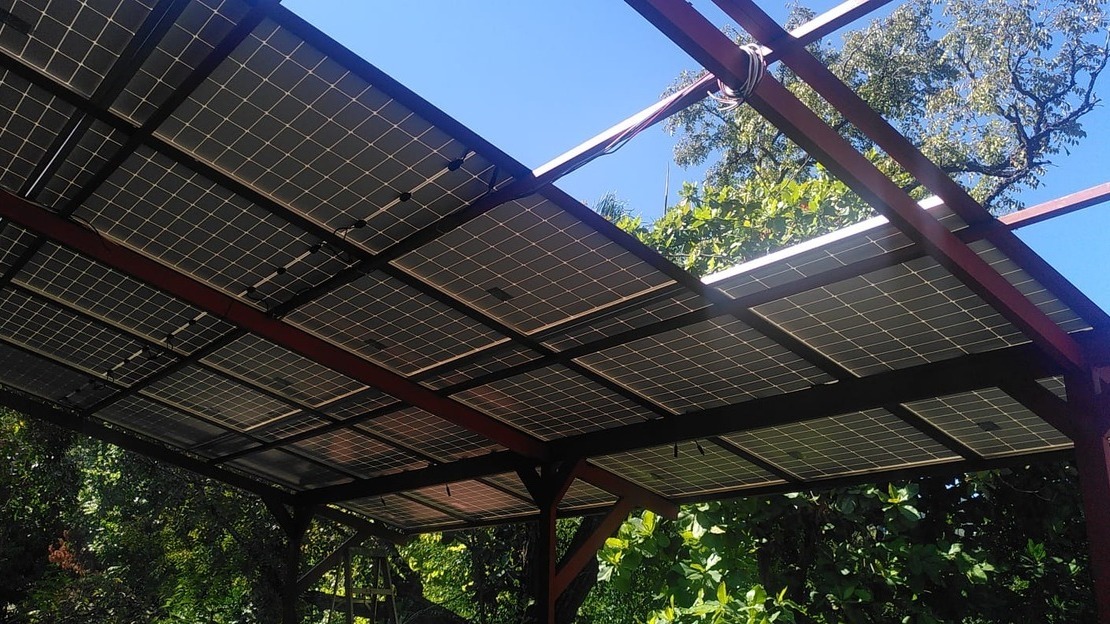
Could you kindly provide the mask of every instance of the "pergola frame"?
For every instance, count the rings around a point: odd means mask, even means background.
[[[551,184],[602,152],[612,140],[649,118],[655,123],[701,99],[716,79],[736,86],[747,54],[682,0],[626,0],[710,72],[694,84],[702,86],[658,103],[534,171],[517,167],[490,181],[489,195],[374,255],[155,136],[154,132],[264,19],[298,20],[286,12],[275,18],[276,1],[260,0],[165,103],[138,128],[108,108],[188,3],[182,0],[161,0],[95,93],[88,98],[4,54],[1,65],[78,110],[18,195],[0,193],[0,216],[40,236],[0,279],[0,286],[18,288],[11,280],[50,239],[236,325],[237,329],[163,370],[74,415],[9,391],[0,391],[0,402],[32,415],[219,480],[263,497],[288,535],[285,621],[296,621],[295,598],[334,555],[299,576],[300,541],[312,517],[319,515],[353,526],[353,542],[375,536],[396,541],[399,535],[325,504],[516,471],[538,509],[542,545],[537,601],[540,621],[554,622],[555,599],[633,507],[646,507],[673,517],[677,503],[586,461],[590,456],[704,438],[783,479],[786,484],[745,490],[748,495],[798,488],[800,478],[716,436],[739,431],[882,406],[963,459],[930,469],[948,473],[1012,464],[1015,459],[989,460],[902,406],[915,399],[997,386],[1073,439],[1083,487],[1100,621],[1110,623],[1110,404],[1102,390],[1110,318],[1015,237],[1010,229],[1107,199],[1108,185],[997,221],[804,49],[806,45],[888,2],[851,0],[788,34],[749,0],[715,0],[762,44],[768,61],[782,60],[972,227],[955,235],[907,196],[774,79],[765,77],[748,102],[900,228],[916,245],[745,298],[729,299],[642,247],[583,207],[576,216],[710,303],[709,307],[559,352],[447,293],[390,266],[390,262],[508,201],[534,193],[566,200]],[[357,259],[356,264],[265,313],[176,270],[104,238],[69,217],[138,146],[150,146]],[[255,446],[207,461],[91,421],[86,416],[201,359],[250,332],[397,398],[399,402],[352,419],[332,422],[276,442],[257,440]],[[1033,340],[1028,345],[860,377],[773,325],[752,309],[761,303],[926,254],[934,258]],[[376,269],[511,339],[466,357],[476,360],[508,345],[524,345],[543,357],[435,391],[417,383],[438,371],[408,379],[281,321],[285,315]],[[575,362],[576,358],[605,348],[721,316],[738,318],[835,379],[838,383],[670,418],[668,410]],[[220,467],[228,461],[273,448],[313,461],[286,447],[298,441],[406,407],[413,405],[502,445],[507,451],[299,493],[288,492]],[[654,414],[655,420],[545,442],[449,397],[457,392],[553,364],[562,364]],[[35,198],[93,120],[125,133],[129,139],[67,206],[55,215],[32,204]],[[558,502],[577,478],[618,496],[598,529],[558,567],[555,560],[554,528]],[[1066,333],[967,246],[976,239],[990,240],[1095,328],[1081,340]],[[495,154],[499,151],[357,57],[322,38],[315,42],[405,98],[415,111]],[[663,295],[661,290],[563,324],[569,326],[612,316]],[[1035,383],[1034,379],[1056,375],[1067,378],[1067,403]],[[828,485],[906,474],[893,471],[824,481]],[[437,510],[475,525],[472,519],[439,505]],[[759,415],[738,426],[735,418],[740,411]],[[518,499],[519,493],[485,482]],[[260,385],[239,379],[254,390],[266,392]]]

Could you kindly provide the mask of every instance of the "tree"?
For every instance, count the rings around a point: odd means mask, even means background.
[[[846,35],[840,48],[821,41],[809,49],[874,108],[987,206],[1002,210],[1017,206],[1017,191],[1038,186],[1038,179],[1053,157],[1085,137],[1081,119],[1100,102],[1094,87],[1109,58],[1107,4],[1101,0],[1049,0],[1038,3],[1022,0],[911,0],[887,17]],[[815,175],[814,161],[747,106],[724,112],[710,99],[673,117],[667,127],[680,136],[675,161],[684,166],[716,159],[706,179],[713,188],[727,186],[755,177],[776,182],[787,179],[809,179]],[[920,182],[912,179],[876,149],[873,143],[844,119],[785,68],[775,68],[774,75],[863,152],[908,189],[919,190]],[[813,16],[810,11],[795,9],[790,22],[796,24]],[[686,73],[673,88],[678,89],[694,78]]]

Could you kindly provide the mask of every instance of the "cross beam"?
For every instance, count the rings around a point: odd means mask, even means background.
[[[257,308],[177,271],[75,222],[61,217],[8,192],[0,192],[0,216],[132,277],[151,285],[194,306],[321,364],[491,440],[526,458],[543,462],[550,457],[548,445],[542,441],[468,406],[448,398],[300,329],[273,318]],[[634,496],[645,503],[660,501],[663,497],[602,470],[583,471],[582,479],[619,496]],[[674,507],[668,503],[660,512]]]
[[[914,241],[922,246],[941,264],[1028,336],[1060,364],[1070,370],[1086,370],[1086,363],[1082,352],[1069,336],[992,267],[931,215],[919,209],[916,202],[774,78],[766,75],[747,101],[793,141],[806,150]],[[746,66],[746,54],[684,0],[625,0],[696,60],[724,82],[736,88],[744,81],[738,69]],[[969,209],[969,216],[980,214],[989,221],[989,213],[978,206],[978,213]]]

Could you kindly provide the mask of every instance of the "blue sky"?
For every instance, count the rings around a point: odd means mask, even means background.
[[[682,69],[697,69],[696,63],[620,0],[475,0],[454,3],[442,0],[358,1],[285,0],[283,4],[533,169],[655,101]],[[662,211],[669,168],[671,199],[683,180],[700,181],[701,170],[683,170],[670,162],[674,140],[657,127],[640,134],[615,154],[597,159],[557,184],[588,204],[611,190],[650,220]],[[1110,310],[1110,279],[1103,268],[1110,259],[1110,203],[1021,230],[1019,235],[1104,308]],[[1104,152],[1110,141],[1110,110],[1103,106],[1084,121],[1089,138],[1057,163],[1044,179],[1044,187],[1022,197],[1028,206],[1110,180]],[[693,4],[716,24],[729,22],[708,0],[694,0]],[[782,22],[786,6],[767,0],[760,4]],[[819,13],[837,3],[825,0],[805,3]],[[1101,91],[1110,95],[1110,76],[1106,76]]]

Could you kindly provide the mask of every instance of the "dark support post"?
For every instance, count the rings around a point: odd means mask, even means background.
[[[294,506],[291,513],[282,503],[265,500],[267,506],[284,531],[287,539],[285,549],[283,579],[281,594],[283,624],[299,624],[298,601],[300,595],[298,579],[303,539],[315,513],[315,509],[310,506]]]
[[[1077,374],[1066,377],[1068,406],[1076,426],[1075,453],[1083,502],[1090,553],[1090,562],[1099,623],[1110,624],[1110,439],[1110,387],[1092,370],[1085,375]]]
[[[539,509],[539,518],[537,524],[537,555],[535,565],[535,616],[538,624],[555,624],[555,607],[558,594],[555,586],[557,537],[556,531],[557,509],[558,505],[575,479],[586,465],[584,460],[579,459],[566,462],[558,466],[547,464],[541,466],[538,474],[531,468],[519,468],[517,473]]]
[[[610,535],[619,528],[635,505],[627,498],[620,498],[606,515],[599,526],[581,543],[564,557],[556,572],[554,585],[556,598],[563,593],[573,580],[586,565],[597,553]]]

